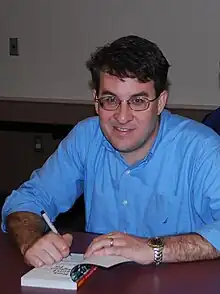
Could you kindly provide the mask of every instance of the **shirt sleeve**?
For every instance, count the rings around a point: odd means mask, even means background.
[[[202,221],[203,225],[196,232],[206,239],[210,243],[218,250],[220,250],[220,137],[219,139],[216,134],[216,140],[211,140],[211,145],[209,140],[204,140],[203,145],[200,149],[203,154],[198,163],[195,172],[195,177],[193,185],[194,189],[194,199],[193,201],[195,209]]]
[[[85,124],[78,124],[59,145],[56,151],[52,154],[41,168],[34,171],[29,179],[10,195],[6,200],[2,210],[2,228],[4,232],[6,229],[5,222],[8,215],[13,212],[20,211],[27,211],[39,214],[43,209],[53,222],[59,213],[67,211],[73,205],[75,201],[83,192],[84,168],[84,160],[85,158],[87,141],[85,131]]]

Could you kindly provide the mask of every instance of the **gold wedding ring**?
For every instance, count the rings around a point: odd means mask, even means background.
[[[113,238],[109,238],[110,240],[110,247],[113,247],[114,245],[114,239]]]

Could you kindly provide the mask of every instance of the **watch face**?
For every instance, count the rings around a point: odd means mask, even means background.
[[[149,245],[153,247],[159,247],[164,246],[163,238],[153,238],[149,240]]]

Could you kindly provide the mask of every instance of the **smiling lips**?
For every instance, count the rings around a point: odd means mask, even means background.
[[[130,133],[130,132],[134,130],[134,129],[125,128],[119,127],[113,127],[113,128],[116,132],[117,133],[121,135],[126,135]]]

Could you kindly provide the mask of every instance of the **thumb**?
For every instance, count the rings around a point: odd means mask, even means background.
[[[63,235],[62,236],[62,237],[69,247],[71,246],[73,240],[73,236],[71,234],[67,233]]]

